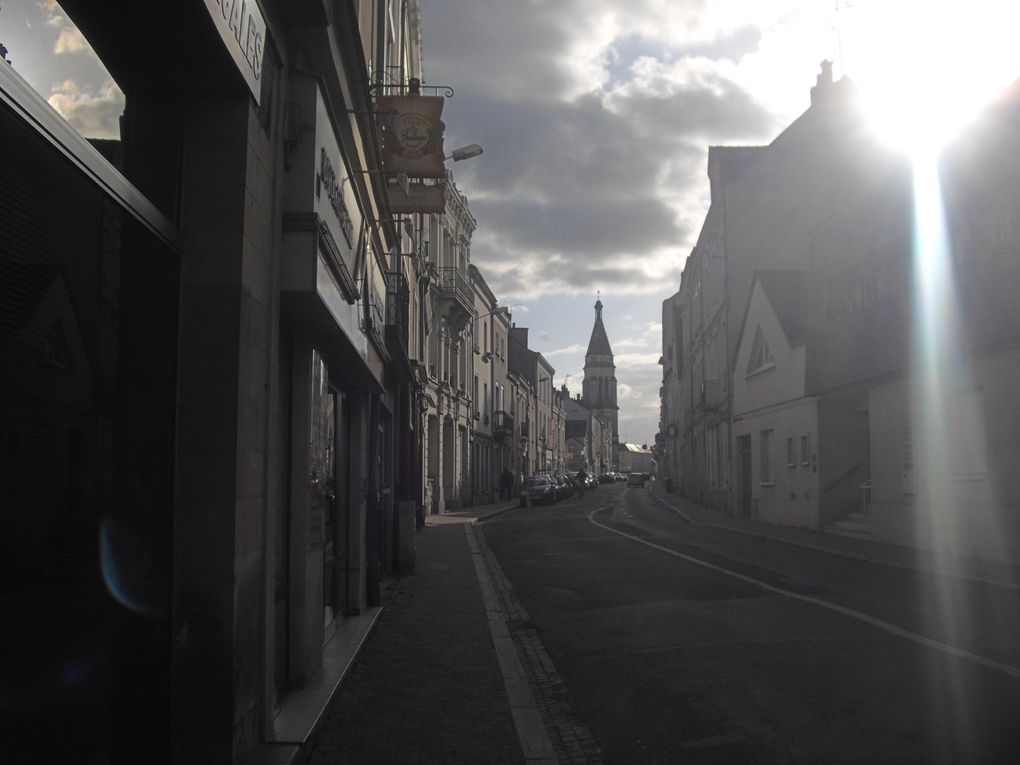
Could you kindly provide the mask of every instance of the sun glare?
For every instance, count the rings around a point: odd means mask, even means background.
[[[974,114],[1020,75],[1020,47],[1015,44],[1015,31],[1020,23],[1020,6],[998,0],[973,0],[963,3],[916,0],[857,0],[840,11],[839,25],[844,71],[860,86],[876,132],[893,145],[914,155],[930,154],[960,131]]]

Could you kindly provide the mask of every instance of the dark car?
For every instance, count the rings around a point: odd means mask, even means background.
[[[551,477],[557,482],[559,489],[558,497],[562,499],[572,496],[575,492],[576,488],[574,484],[565,476],[557,473]]]
[[[602,474],[598,479],[600,483],[612,483],[616,481],[616,475],[611,471]]]
[[[629,474],[627,481],[628,487],[643,487],[645,482],[645,473],[634,472]]]
[[[526,495],[532,504],[553,503],[559,499],[560,491],[558,482],[550,475],[536,475],[525,479],[522,494],[520,500],[520,506],[526,506]]]

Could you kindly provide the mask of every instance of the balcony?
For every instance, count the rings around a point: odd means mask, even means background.
[[[444,267],[436,270],[435,298],[438,310],[445,316],[448,327],[452,332],[461,332],[467,325],[474,315],[474,296],[472,286],[466,275],[461,269],[454,267]]]
[[[411,363],[408,351],[409,339],[409,288],[407,280],[403,274],[395,272],[385,272],[386,290],[386,314],[385,337],[387,348],[392,359],[396,360],[404,377],[409,381],[416,379],[416,371]]]
[[[395,272],[386,272],[387,298],[387,332],[395,335],[397,340],[406,348],[409,336],[408,325],[409,293],[408,281],[403,274]]]
[[[512,438],[514,426],[513,417],[510,413],[501,410],[494,413],[494,419],[493,434],[497,441],[502,441],[508,438]]]

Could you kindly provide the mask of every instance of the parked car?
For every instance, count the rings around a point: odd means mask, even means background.
[[[551,504],[559,500],[559,485],[551,475],[534,475],[525,479],[520,501],[522,507],[527,504],[526,497],[530,498],[531,504]]]
[[[573,495],[575,491],[575,485],[565,476],[556,472],[552,477],[557,482],[559,489],[559,499],[567,498]]]
[[[643,487],[645,482],[645,473],[634,472],[629,474],[627,481],[627,487]]]
[[[628,475],[621,473],[614,473],[615,479],[618,482],[623,482],[628,480]]]
[[[600,483],[612,483],[616,481],[616,474],[611,471],[604,473],[598,479]]]
[[[574,493],[581,489],[585,490],[595,488],[599,485],[599,480],[593,475],[589,473],[585,473],[583,484],[580,478],[580,471],[574,471],[564,474],[573,487]]]

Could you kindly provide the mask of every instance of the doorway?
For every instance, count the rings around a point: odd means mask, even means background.
[[[324,402],[323,413],[326,449],[324,471],[328,477],[326,490],[323,497],[324,536],[323,555],[323,612],[326,641],[335,631],[336,619],[348,611],[349,543],[349,514],[347,510],[347,494],[349,463],[346,457],[349,452],[348,401],[341,391],[330,388]]]
[[[751,434],[737,437],[740,483],[740,494],[738,509],[740,517],[751,518],[752,496],[752,453]]]

